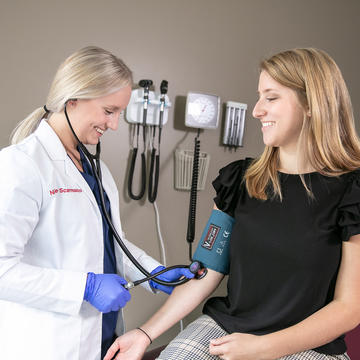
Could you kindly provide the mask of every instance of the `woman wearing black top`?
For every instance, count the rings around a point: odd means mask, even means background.
[[[236,360],[285,359],[289,360],[312,359],[348,359],[343,335],[360,323],[360,172],[360,144],[355,131],[350,97],[340,71],[334,61],[323,51],[309,48],[284,51],[262,62],[258,88],[259,98],[253,111],[253,116],[261,121],[265,150],[259,158],[236,161],[223,168],[213,184],[216,191],[215,207],[235,218],[230,245],[230,265],[227,297],[211,297],[204,306],[204,314],[178,335],[160,355],[159,359],[217,359]],[[159,311],[141,327],[153,339],[191,311],[213,292],[225,275],[209,269],[208,275],[200,281],[193,280],[178,288]],[[104,360],[109,360],[116,350],[121,349],[116,359],[140,359],[150,340],[134,330],[116,340]]]

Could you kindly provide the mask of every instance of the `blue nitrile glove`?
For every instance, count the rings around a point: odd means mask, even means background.
[[[178,280],[183,276],[190,279],[194,277],[194,274],[190,272],[191,271],[187,268],[177,268],[168,271],[156,277],[157,278],[161,280],[168,281],[176,281]],[[167,286],[159,284],[151,280],[150,279],[149,283],[152,288],[157,289],[164,292],[168,294],[171,294],[174,288],[173,286]],[[158,267],[154,269],[151,273],[151,275],[152,275],[164,269],[166,267],[162,266],[158,266]]]
[[[87,281],[84,296],[84,300],[89,302],[102,313],[107,313],[111,311],[117,311],[121,308],[124,307],[131,297],[129,291],[122,286],[128,282],[126,280],[115,274],[96,274],[89,272],[87,277]]]

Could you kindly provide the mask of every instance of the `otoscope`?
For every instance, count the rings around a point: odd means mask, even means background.
[[[159,122],[158,145],[158,152],[156,156],[156,149],[153,143],[153,147],[151,153],[150,167],[149,176],[149,181],[148,198],[149,202],[154,203],[156,199],[157,195],[159,178],[160,164],[160,152],[161,136],[163,123],[163,119],[165,107],[165,97],[168,90],[168,81],[164,80],[161,82],[160,89],[161,94],[160,97],[160,105]],[[157,127],[153,126],[153,141],[155,138],[155,131]],[[155,166],[155,174],[154,171],[154,164]],[[153,182],[153,177],[154,179],[154,185]]]
[[[142,122],[143,142],[143,151],[141,154],[141,188],[139,194],[135,195],[132,189],[134,173],[138,147],[134,147],[129,171],[128,188],[128,194],[131,199],[136,200],[140,200],[144,195],[146,187],[146,160],[145,156],[146,144],[146,127],[147,113],[149,101],[149,91],[150,87],[153,83],[152,80],[140,80],[139,86],[144,88],[143,103],[143,118]],[[137,139],[138,141],[140,125],[138,122],[137,127]]]

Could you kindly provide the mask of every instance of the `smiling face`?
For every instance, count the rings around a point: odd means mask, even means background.
[[[263,139],[265,145],[282,148],[292,152],[296,152],[296,147],[302,127],[304,118],[304,109],[299,100],[296,92],[288,87],[282,85],[273,79],[266,71],[262,71],[260,75],[258,89],[259,95],[259,99],[253,110],[253,116],[261,121],[262,125]]]
[[[82,143],[87,144],[94,145],[98,143],[99,139],[107,129],[116,130],[119,122],[120,113],[125,109],[129,102],[131,94],[131,86],[127,86],[114,93],[101,97],[93,99],[86,99],[70,100],[67,109],[71,123],[75,132]]]

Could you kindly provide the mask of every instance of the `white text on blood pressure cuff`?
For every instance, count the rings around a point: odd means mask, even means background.
[[[221,228],[220,227],[213,224],[210,224],[207,234],[205,237],[201,246],[205,248],[206,249],[210,250],[212,249],[215,242],[218,234]]]

